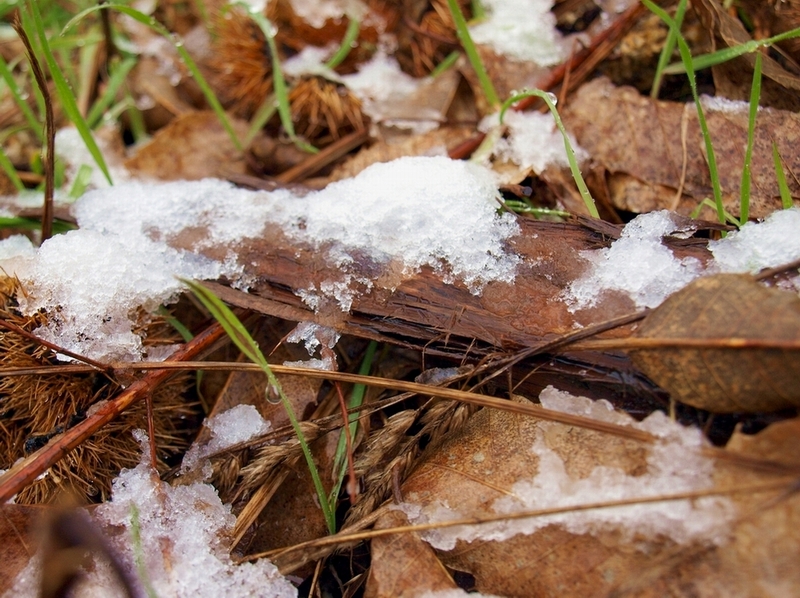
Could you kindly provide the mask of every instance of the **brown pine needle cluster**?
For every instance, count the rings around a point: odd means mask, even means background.
[[[409,36],[398,53],[398,59],[405,70],[415,77],[423,77],[429,74],[446,58],[449,53],[458,48],[459,44],[454,23],[447,4],[446,0],[435,0],[430,3],[428,10],[423,13],[418,23],[408,14],[404,19],[404,24],[409,30]],[[469,2],[461,1],[462,12],[468,15],[470,10]]]
[[[102,401],[112,398],[121,387],[100,372],[88,374],[65,374],[17,376],[0,376],[0,468],[6,468],[45,445],[51,438],[85,418],[88,412]],[[84,496],[91,501],[108,500],[112,481],[122,468],[134,467],[141,459],[141,450],[131,433],[135,429],[147,429],[146,405],[140,402],[67,455],[15,498],[18,503],[36,504],[50,502],[64,490]],[[195,407],[184,398],[190,378],[187,374],[174,377],[156,391],[152,397],[157,448],[162,459],[181,453],[187,447],[189,438],[185,422],[198,419]],[[1,330],[0,335],[0,368],[58,366],[52,351],[11,331]],[[0,280],[0,317],[31,333],[48,321],[44,313],[22,316],[17,309],[16,295],[21,290],[17,280],[6,278]],[[148,329],[159,342],[178,342],[168,334],[166,325],[160,320],[149,324]]]
[[[343,86],[319,77],[309,77],[301,80],[294,85],[289,95],[292,114],[297,133],[313,144],[325,145],[347,134],[366,127],[366,119],[361,109],[361,102]]]
[[[214,56],[208,64],[215,74],[216,86],[224,103],[231,106],[237,114],[249,118],[264,102],[273,90],[272,67],[272,59],[266,39],[256,23],[252,19],[238,11],[230,10],[215,18],[212,45]]]

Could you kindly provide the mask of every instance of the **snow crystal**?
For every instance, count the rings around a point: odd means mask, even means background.
[[[754,273],[762,269],[775,267],[800,258],[800,209],[792,208],[774,212],[761,223],[748,222],[738,231],[731,232],[722,240],[709,242],[709,247],[720,270],[724,272],[749,272]]]
[[[303,367],[332,371],[336,371],[336,355],[333,350],[341,335],[334,329],[311,322],[299,322],[294,330],[287,336],[286,341],[290,343],[298,343],[303,342],[309,355],[312,356],[320,349],[321,359],[315,358],[304,361],[285,361],[284,366]]]
[[[123,471],[113,483],[111,501],[95,507],[93,518],[105,529],[116,530],[110,542],[133,579],[139,578],[132,535],[132,509],[138,511],[140,546],[144,568],[154,595],[181,598],[196,598],[226,596],[260,596],[274,598],[296,597],[296,590],[267,559],[259,562],[235,564],[229,554],[228,538],[236,520],[228,506],[223,505],[213,486],[201,483],[173,487],[162,481],[149,465],[149,459],[146,448],[142,461],[136,468]],[[98,562],[76,594],[82,598],[109,596],[109,588],[114,586],[113,576],[105,562]],[[36,558],[31,563],[22,573],[11,596],[38,596]],[[143,445],[147,436],[139,430],[135,435]],[[140,595],[146,594],[139,588]]]
[[[205,420],[204,425],[211,431],[211,439],[203,445],[194,444],[184,457],[181,468],[182,471],[192,471],[208,456],[235,445],[265,434],[271,430],[271,423],[263,419],[255,406],[242,404],[225,411]]]
[[[659,412],[638,423],[625,414],[616,414],[606,403],[594,404],[589,398],[579,397],[548,387],[540,395],[544,407],[592,417],[598,414],[601,419],[651,432],[659,438],[647,457],[647,472],[630,477],[621,469],[608,466],[597,466],[585,477],[576,480],[570,476],[561,457],[548,446],[540,429],[531,450],[539,457],[538,471],[532,479],[521,479],[514,484],[509,495],[494,501],[493,510],[499,514],[578,505],[629,498],[650,497],[710,489],[713,485],[713,461],[699,453],[704,440],[699,430],[682,427]],[[735,510],[727,498],[706,497],[689,501],[668,501],[572,512],[528,519],[440,529],[424,533],[425,539],[437,549],[452,550],[457,540],[472,541],[476,539],[502,541],[518,534],[532,534],[549,525],[560,525],[572,534],[595,533],[604,530],[616,530],[629,540],[663,536],[681,544],[702,540],[720,543],[725,541],[727,525]],[[433,503],[427,506],[408,504],[402,505],[412,524],[462,519],[466,516],[442,504]],[[542,429],[560,424],[541,422]]]
[[[731,100],[722,96],[713,96],[703,95],[700,100],[704,110],[729,114],[744,113],[748,113],[750,108],[749,103],[744,101],[737,101]]]
[[[800,209],[791,208],[774,212],[762,223],[750,222],[720,240],[709,242],[708,246],[715,259],[704,269],[698,260],[692,258],[678,259],[661,242],[662,236],[681,232],[672,215],[666,211],[654,212],[638,216],[624,228],[620,238],[607,249],[581,252],[582,256],[590,262],[591,268],[580,278],[572,282],[563,294],[572,311],[594,306],[606,290],[614,290],[627,293],[639,308],[658,306],[666,297],[682,288],[699,276],[718,272],[745,273],[778,266],[800,258]]]
[[[680,229],[670,212],[663,210],[638,216],[623,229],[621,237],[608,248],[581,253],[593,266],[587,274],[571,283],[565,292],[565,297],[573,311],[594,306],[604,290],[614,290],[627,293],[639,308],[658,306],[667,296],[680,289],[703,273],[701,262],[694,258],[677,259],[661,240],[663,236],[676,232]]]
[[[356,177],[331,184],[327,188],[299,197],[286,190],[251,192],[217,180],[152,184],[132,183],[91,191],[77,202],[73,210],[81,229],[51,238],[33,255],[23,240],[9,240],[0,245],[0,267],[13,268],[28,292],[19,302],[24,314],[46,309],[50,322],[36,334],[69,350],[99,360],[133,360],[143,358],[142,340],[131,332],[138,308],[150,312],[176,297],[181,288],[177,277],[212,280],[224,277],[246,285],[242,267],[230,247],[242,239],[259,237],[269,223],[280,226],[290,238],[325,250],[331,264],[331,278],[315,288],[298,290],[308,303],[320,307],[322,298],[331,297],[347,312],[356,293],[371,289],[373,282],[354,271],[355,254],[379,264],[398,263],[404,277],[412,275],[423,266],[430,266],[449,282],[460,280],[476,295],[491,280],[513,281],[519,257],[505,253],[504,241],[519,231],[512,215],[495,213],[497,191],[493,174],[483,167],[442,157],[416,157],[370,166]],[[210,248],[227,257],[215,261],[200,252]]]
[[[502,160],[512,162],[525,169],[530,169],[537,174],[542,173],[549,164],[568,166],[568,160],[561,132],[557,129],[552,114],[535,112],[520,112],[508,109],[504,115],[504,123],[508,131],[507,138],[498,140],[493,149],[493,155]],[[499,113],[485,117],[479,125],[479,130],[486,132],[499,125]],[[578,145],[576,140],[570,136],[570,141],[579,162],[587,158],[588,154]]]
[[[77,129],[73,127],[66,127],[57,131],[54,145],[56,156],[66,164],[67,168],[66,174],[69,181],[73,181],[81,166],[86,165],[92,169],[89,181],[89,188],[104,188],[109,186],[108,181],[96,163]],[[130,173],[119,161],[114,159],[115,151],[102,141],[101,137],[95,136],[95,141],[100,148],[113,182],[119,183],[130,179]]]
[[[482,4],[489,18],[470,27],[470,33],[475,43],[489,46],[498,53],[522,61],[530,61],[542,66],[549,66],[559,63],[565,55],[561,36],[555,28],[556,20],[551,11],[553,0],[483,0]]]

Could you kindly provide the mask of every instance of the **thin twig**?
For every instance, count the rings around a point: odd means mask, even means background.
[[[107,423],[112,420],[134,403],[147,395],[173,374],[174,370],[162,368],[149,373],[132,384],[115,398],[107,402],[84,420],[62,434],[55,436],[43,447],[15,465],[0,477],[0,503],[7,501]],[[200,356],[226,336],[221,326],[214,324],[198,335],[174,354],[172,361],[188,360]]]

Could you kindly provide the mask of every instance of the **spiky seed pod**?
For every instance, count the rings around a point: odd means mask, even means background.
[[[88,412],[101,401],[112,398],[121,388],[102,374],[0,376],[0,467],[8,468],[16,461],[43,446],[54,436],[86,417]],[[86,441],[49,469],[47,474],[20,492],[16,498],[17,503],[35,504],[50,502],[64,489],[79,493],[89,500],[104,500],[108,498],[112,481],[122,468],[136,466],[142,453],[131,433],[136,428],[147,429],[146,404],[138,403]],[[190,373],[171,378],[153,394],[154,421],[159,457],[163,459],[184,451],[193,432],[189,423],[196,421],[199,427],[199,416],[195,405],[184,398],[190,382]],[[13,332],[0,330],[0,368],[58,366],[51,351]],[[15,298],[21,290],[17,280],[5,278],[0,280],[0,317],[30,332],[47,323],[47,316],[41,312],[27,317],[19,313]],[[156,342],[179,342],[176,338],[168,336],[166,324],[159,318],[147,326]]]
[[[397,52],[398,60],[405,71],[416,77],[423,77],[429,74],[446,58],[449,53],[458,47],[458,43],[455,25],[448,7],[446,0],[433,0],[428,10],[424,12],[416,24],[408,14],[404,20],[407,31],[400,36],[400,47]],[[468,17],[471,11],[469,1],[460,0],[462,11]]]
[[[323,146],[351,132],[366,127],[366,118],[361,109],[361,102],[343,86],[319,77],[310,77],[302,79],[294,85],[289,95],[293,121],[297,132],[311,143]]]
[[[233,109],[238,115],[248,118],[259,108],[273,90],[272,67],[272,60],[268,45],[262,31],[252,19],[237,10],[229,10],[215,17],[212,36],[212,49],[215,55],[208,63],[214,74],[215,87],[222,102]]]

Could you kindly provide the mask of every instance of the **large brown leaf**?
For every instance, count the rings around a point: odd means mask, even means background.
[[[714,412],[748,412],[769,411],[800,404],[800,371],[797,350],[783,350],[773,346],[781,342],[796,342],[800,340],[800,299],[796,294],[760,285],[747,275],[722,274],[699,279],[670,297],[647,317],[635,334],[640,338],[709,340],[740,339],[757,342],[759,346],[748,348],[660,347],[631,351],[635,364],[679,401]]]
[[[695,106],[691,104],[657,101],[642,96],[632,87],[615,88],[608,80],[598,79],[582,87],[562,113],[565,123],[580,145],[589,152],[594,162],[607,173],[605,178],[611,202],[618,208],[639,213],[665,208],[688,214],[705,198],[712,196],[711,182]],[[772,142],[776,143],[786,171],[800,172],[800,156],[796,150],[800,129],[800,117],[796,113],[780,110],[763,110],[758,114],[752,164],[751,217],[764,217],[781,206],[772,155]],[[716,157],[725,207],[733,213],[738,213],[742,170],[747,137],[748,115],[746,110],[729,111],[705,110]],[[794,180],[788,183],[793,197],[800,197],[800,184]],[[678,197],[685,160],[686,166],[682,195]],[[710,210],[705,216],[713,220],[715,216]]]
[[[474,574],[478,590],[508,596],[755,596],[774,595],[779,586],[783,595],[796,595],[800,582],[797,571],[790,571],[792,559],[797,559],[797,512],[800,496],[780,502],[769,502],[772,495],[747,493],[719,502],[720,509],[733,509],[716,541],[675,537],[666,527],[654,534],[659,513],[646,514],[646,505],[619,509],[619,527],[589,525],[584,532],[569,528],[569,519],[557,520],[530,533],[516,520],[491,529],[480,527],[473,542],[459,540],[453,549],[442,548],[436,551],[441,561],[450,567]],[[494,515],[497,500],[508,500],[525,491],[519,482],[536,476],[542,488],[556,494],[575,485],[602,478],[612,485],[619,479],[643,479],[642,488],[651,482],[652,468],[674,471],[675,479],[688,475],[716,488],[772,483],[772,475],[720,461],[712,466],[689,445],[675,446],[671,458],[661,451],[664,445],[648,446],[641,443],[560,424],[533,421],[524,416],[482,410],[466,426],[430,450],[402,489],[406,500],[435,514],[445,506],[458,512],[455,517]],[[792,429],[768,440],[772,427],[763,433],[763,442],[753,443],[741,438],[736,447],[737,453],[769,460],[796,439],[797,422]],[[706,505],[711,511],[690,513],[696,523],[707,521],[715,507]],[[664,513],[675,519],[679,503],[664,503]],[[796,467],[796,450],[778,460]],[[552,467],[553,454],[563,463],[563,471]],[[628,516],[639,526],[625,532]],[[426,537],[437,543],[442,537],[434,534]],[[515,530],[520,529],[512,538],[502,532]],[[597,485],[597,496],[607,489]],[[690,508],[703,507],[701,499]],[[760,536],[757,531],[762,523],[766,525]]]

